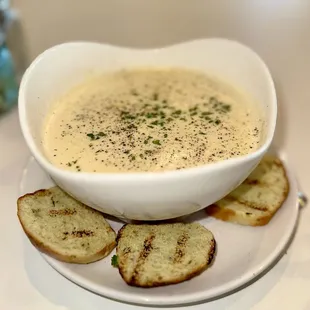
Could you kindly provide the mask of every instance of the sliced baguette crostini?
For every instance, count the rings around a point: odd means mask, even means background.
[[[173,223],[171,224],[152,224],[148,225],[144,224],[138,225],[130,224],[124,225],[118,233],[116,253],[117,255],[117,264],[120,273],[125,282],[130,285],[140,287],[153,287],[179,283],[190,279],[204,271],[212,262],[215,256],[216,244],[215,240],[211,232],[198,223]]]
[[[262,226],[268,224],[269,222],[285,201],[289,192],[289,184],[284,166],[280,160],[276,157],[268,155],[264,157],[258,166],[242,184],[228,195],[222,199],[206,208],[207,214],[221,220],[238,224],[252,226]]]
[[[41,190],[20,197],[17,202],[17,215],[24,231],[32,243],[41,251],[61,261],[72,263],[86,264],[97,261],[109,255],[116,245],[116,234],[100,212],[94,210],[79,202],[57,187],[54,187],[49,189]]]

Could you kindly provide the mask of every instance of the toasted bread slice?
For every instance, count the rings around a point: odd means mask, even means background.
[[[204,271],[212,263],[215,253],[216,243],[212,233],[200,224],[196,223],[185,224],[183,223],[175,223],[171,224],[145,224],[141,225],[127,224],[118,232],[116,252],[117,256],[119,272],[126,283],[133,286],[144,287],[153,287],[179,283],[186,280],[190,279]]]
[[[284,202],[289,192],[289,185],[284,166],[278,158],[271,156],[265,156],[257,167],[243,183],[236,189],[223,199],[208,207],[206,209],[207,214],[221,220],[249,226],[262,226],[268,224],[271,219]]]
[[[72,263],[90,263],[101,259],[108,255],[116,245],[116,235],[101,213],[92,209],[77,201],[57,187],[54,187],[47,190],[40,190],[19,198],[17,202],[18,210],[18,217],[23,228],[32,243],[40,250],[61,261]]]

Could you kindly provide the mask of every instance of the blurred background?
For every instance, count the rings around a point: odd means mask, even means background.
[[[123,45],[141,47],[150,47],[159,46],[190,39],[213,36],[231,38],[239,40],[255,49],[275,70],[275,74],[282,74],[281,67],[289,57],[294,57],[294,45],[300,44],[300,39],[309,27],[310,1],[306,0],[146,0],[90,0],[86,1],[70,0],[11,0],[10,6],[15,10],[17,20],[11,30],[9,41],[18,65],[24,67],[40,53],[51,46],[62,42],[74,40],[91,40]],[[298,66],[302,66],[302,59],[297,59],[290,78],[294,79],[294,72],[298,72]],[[310,46],[310,39],[303,43]]]

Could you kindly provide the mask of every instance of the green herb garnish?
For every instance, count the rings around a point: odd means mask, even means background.
[[[160,116],[162,119],[166,117],[166,114],[162,111],[158,112],[160,113]]]
[[[232,111],[231,110],[231,106],[227,104],[225,104],[227,105],[223,104],[222,109],[226,112]]]
[[[93,142],[93,140],[97,140],[101,138],[100,137],[106,136],[106,134],[102,132],[97,133],[99,134],[89,133],[87,134],[87,138],[88,136]]]
[[[172,111],[172,115],[176,116],[181,114],[183,112],[181,110],[177,110],[173,112]]]
[[[150,112],[146,114],[147,119],[148,118],[152,118],[156,117],[156,114],[152,113],[150,113]]]
[[[87,133],[87,137],[88,137],[92,140],[96,139],[95,138],[95,135],[93,133],[89,133],[88,135]]]
[[[128,114],[124,116],[123,119],[131,119],[132,120],[136,118],[135,116]]]
[[[111,259],[111,265],[114,267],[118,267],[118,256],[117,255],[113,255]]]
[[[145,141],[144,139],[144,144],[148,144],[149,140],[152,139],[152,136],[148,136],[148,137]]]
[[[193,112],[197,110],[198,108],[197,104],[196,106],[193,107],[188,110],[191,112]]]
[[[160,140],[153,140],[152,143],[157,145],[161,145]]]

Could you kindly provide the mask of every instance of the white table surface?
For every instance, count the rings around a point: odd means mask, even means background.
[[[262,56],[269,66],[276,83],[279,102],[279,116],[275,144],[285,150],[294,168],[303,192],[310,198],[310,18],[310,2],[306,0],[272,0],[256,1],[246,0],[253,8],[250,15],[246,4],[243,5],[244,10],[237,10],[236,6],[227,9],[223,20],[201,18],[200,22],[204,21],[216,26],[200,32],[198,28],[186,34],[188,39],[195,36],[218,35],[235,38],[251,46]],[[65,279],[50,267],[30,244],[23,234],[16,215],[16,204],[19,182],[24,168],[30,156],[19,129],[16,109],[0,118],[0,247],[0,310],[18,310],[22,309],[37,310],[98,310],[105,309],[128,310],[139,308],[102,298],[84,290]],[[294,239],[287,252],[273,269],[253,284],[238,292],[218,300],[184,308],[191,310],[247,310],[251,309],[260,310],[278,309],[285,310],[310,310],[310,205],[301,211],[299,225]],[[15,2],[25,7],[24,14],[32,10],[26,10],[29,1]],[[234,15],[234,24],[229,23],[230,13]],[[241,24],[235,16],[243,16]],[[173,40],[180,41],[181,37],[176,35]],[[193,22],[192,28],[198,24]],[[212,1],[213,5],[220,2]],[[234,4],[241,3],[236,0]],[[29,24],[34,19],[29,19]]]

